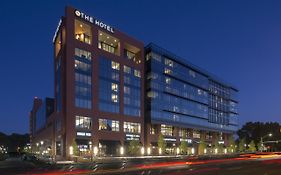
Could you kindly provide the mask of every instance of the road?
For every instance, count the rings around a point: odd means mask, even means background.
[[[59,175],[92,174],[127,175],[180,175],[281,175],[281,154],[269,153],[268,154],[262,155],[253,154],[243,155],[233,158],[215,158],[217,159],[209,158],[205,159],[191,158],[158,159],[142,159],[131,161],[133,160],[118,160],[103,162],[101,161],[94,163],[73,164],[69,165],[53,165],[37,166],[28,162],[15,162],[17,160],[0,162],[0,174],[3,175],[17,174],[26,175]],[[17,165],[21,168],[16,168]]]

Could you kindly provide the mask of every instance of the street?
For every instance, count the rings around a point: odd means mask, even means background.
[[[3,175],[17,174],[26,175],[54,175],[89,174],[97,174],[122,175],[160,175],[158,174],[168,175],[212,175],[280,175],[281,171],[281,155],[278,153],[269,153],[265,154],[245,154],[238,157],[230,158],[208,158],[200,159],[196,157],[191,158],[153,159],[154,158],[148,159],[128,160],[120,159],[107,161],[101,160],[94,163],[82,163],[63,165],[56,164],[54,165],[40,165],[19,160],[8,160],[0,162],[0,174]]]

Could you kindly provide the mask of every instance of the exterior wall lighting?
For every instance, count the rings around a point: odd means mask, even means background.
[[[224,149],[224,153],[227,154],[227,149]]]
[[[147,155],[150,155],[151,153],[151,148],[149,146],[147,149]]]
[[[205,155],[207,153],[207,149],[205,147],[204,152]]]
[[[215,152],[216,155],[218,153],[218,149],[216,147]]]
[[[162,150],[163,149],[159,148],[159,155],[162,155]]]
[[[145,154],[145,150],[144,147],[141,147],[141,154],[144,155]]]
[[[44,143],[44,141],[39,142],[41,143],[42,146]]]
[[[122,145],[120,149],[120,154],[123,155],[124,155],[124,147]]]
[[[94,156],[97,156],[98,152],[98,147],[96,145],[93,150]]]
[[[73,146],[70,146],[69,149],[69,154],[72,155],[73,155]]]
[[[176,152],[177,155],[180,154],[180,149],[178,148],[177,147]]]
[[[195,149],[193,147],[191,150],[191,154],[195,154]]]

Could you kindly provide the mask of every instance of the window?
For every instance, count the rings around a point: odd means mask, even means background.
[[[114,94],[112,94],[111,97],[112,102],[117,103],[118,101],[118,95]]]
[[[116,38],[106,33],[99,31],[98,40],[98,48],[110,53],[112,53],[116,55],[120,55],[120,44],[119,39]]]
[[[134,53],[130,51],[125,49],[125,56],[129,59],[134,59],[135,57],[135,53]]]
[[[79,116],[75,116],[76,120],[75,125],[76,123],[76,128],[83,129],[90,129],[91,127],[91,118],[89,117]]]
[[[189,71],[189,75],[194,78],[196,77],[196,73],[194,71],[190,70]]]
[[[193,138],[198,138],[199,140],[200,136],[200,132],[198,131],[193,131]]]
[[[173,136],[173,127],[168,125],[161,125],[161,133],[166,136]]]
[[[150,134],[156,134],[156,125],[151,125],[150,132]]]
[[[131,68],[128,66],[124,65],[124,72],[130,74],[131,72]]]
[[[116,62],[112,61],[111,64],[112,69],[119,70],[120,70],[120,64]]]
[[[139,70],[134,70],[134,75],[137,77],[141,77],[141,74]]]
[[[171,75],[172,73],[173,72],[169,69],[165,68],[164,73],[167,74]]]
[[[86,51],[81,49],[75,48],[75,56],[81,57],[82,58],[86,58],[86,59],[91,61],[91,52]]]
[[[125,122],[124,123],[124,132],[131,133],[141,133],[141,128],[140,123]]]
[[[124,94],[130,94],[130,87],[124,86]]]
[[[181,128],[180,127],[179,134],[180,138],[181,137],[185,136],[186,138],[187,134],[187,129]]]
[[[174,62],[173,61],[166,58],[165,59],[165,65],[172,67],[174,66]]]
[[[91,28],[90,26],[78,20],[75,20],[75,27],[74,31],[75,35],[75,39],[88,44],[91,44],[92,37]]]
[[[171,78],[165,77],[165,83],[167,84],[171,84]]]
[[[118,85],[115,83],[111,83],[111,87],[112,91],[117,92],[118,92]]]
[[[119,131],[119,121],[112,120],[106,119],[99,119],[99,130],[115,131]]]

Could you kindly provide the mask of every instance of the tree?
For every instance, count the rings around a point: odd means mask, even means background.
[[[166,149],[166,143],[164,139],[164,135],[163,137],[162,133],[160,133],[158,139],[158,149],[161,149],[162,153],[164,153]]]
[[[246,143],[244,138],[243,138],[239,140],[239,152],[244,152],[245,150],[245,145]]]
[[[73,156],[79,156],[79,151],[77,143],[76,143],[75,139],[73,139],[72,144],[73,152]]]
[[[205,150],[207,145],[206,144],[203,138],[201,138],[198,146],[198,154],[200,155],[204,154],[204,150]]]
[[[231,153],[235,152],[235,146],[236,144],[233,136],[230,136],[228,146],[227,148],[229,153]]]
[[[137,140],[132,140],[129,142],[129,146],[128,151],[130,155],[135,155],[139,154],[140,148],[140,142]]]
[[[252,140],[249,145],[248,151],[253,152],[257,151],[256,150],[256,146],[253,140]]]
[[[257,146],[258,150],[259,151],[263,151],[263,146],[261,142],[262,141],[259,141]]]
[[[218,141],[218,140],[215,136],[214,141],[214,142],[212,146],[213,153],[218,153],[219,146]]]
[[[245,138],[246,143],[251,143],[249,142],[253,140],[255,143],[259,143],[262,137],[264,142],[271,140],[272,141],[276,141],[280,139],[281,138],[281,134],[280,130],[281,126],[279,123],[275,122],[269,122],[265,123],[261,122],[249,122],[242,126],[242,127],[237,133],[240,139],[243,138]],[[273,150],[281,150],[281,144],[271,144]],[[270,137],[266,136],[270,133],[273,135]]]
[[[187,152],[187,146],[186,137],[186,133],[187,132],[183,131],[182,142],[181,140],[180,146],[180,150],[182,154],[186,154]]]

